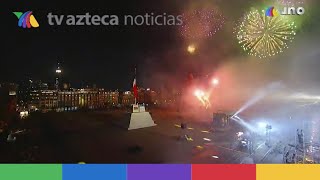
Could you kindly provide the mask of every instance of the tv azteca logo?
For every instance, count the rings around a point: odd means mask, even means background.
[[[18,21],[18,26],[24,28],[31,28],[31,27],[35,28],[39,27],[39,24],[32,13],[32,11],[28,11],[24,13],[22,12],[13,12],[13,14],[15,14],[19,20]]]
[[[108,26],[116,26],[120,25],[131,26],[143,26],[141,25],[150,26],[155,26],[153,25],[162,26],[176,26],[184,24],[182,20],[182,15],[174,15],[165,13],[157,14],[152,12],[139,15],[126,15],[120,16],[113,14],[109,15],[107,14],[101,15],[93,14],[93,15],[88,12],[84,14],[70,15],[71,14],[65,15],[60,15],[54,14],[50,12],[47,16],[48,21],[48,25],[53,26],[59,26],[63,25],[68,26],[101,26],[99,25]],[[39,24],[35,17],[32,13],[32,11],[28,11],[24,13],[22,12],[13,12],[19,20],[18,21],[18,26],[24,28],[35,28],[39,27]]]

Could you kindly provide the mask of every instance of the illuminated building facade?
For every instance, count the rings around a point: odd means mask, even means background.
[[[58,92],[55,90],[41,90],[39,96],[39,108],[43,111],[48,111],[54,109],[58,107],[58,100],[57,96]]]
[[[100,109],[105,108],[109,106],[114,106],[118,105],[118,101],[119,91],[106,91],[103,89],[73,89],[69,91],[46,90],[36,91],[32,94],[33,101],[31,101],[33,107],[38,110],[45,112],[50,111],[56,111],[60,112],[65,111],[72,111],[89,109],[93,110],[94,109]]]
[[[100,101],[99,94],[101,95],[101,93],[99,90],[89,89],[78,89],[80,90],[70,91],[59,91],[58,94],[58,111],[71,111],[81,109],[96,109],[101,108],[104,106],[104,102]]]
[[[40,81],[35,81],[30,78],[20,83],[21,87],[19,90],[19,104],[22,109],[26,109],[29,111],[43,111],[41,112],[56,111],[60,112],[65,111],[70,111],[90,109],[100,109],[113,106],[119,106],[119,91],[106,91],[106,90],[97,88],[94,84],[92,88],[77,89],[71,88],[70,83],[64,82],[65,76],[63,79],[63,71],[62,67],[60,63],[58,63],[55,69],[54,75],[55,79],[54,84],[53,82],[49,89],[48,83],[44,83]]]
[[[129,91],[127,91],[123,93],[122,101],[121,104],[125,106],[130,106],[135,103],[133,92]]]
[[[160,100],[159,92],[158,94],[156,91],[152,90],[149,88],[145,89],[143,88],[139,88],[138,91],[138,98],[137,102],[140,103],[149,104],[147,105],[159,104]],[[134,104],[134,97],[133,92],[129,91],[127,91],[123,93],[123,98],[121,103],[126,106]]]
[[[107,97],[107,102],[108,106],[115,106],[119,104],[119,92],[117,91],[108,91],[107,93],[108,95],[107,94],[108,99]]]
[[[150,89],[151,88],[146,89],[140,88],[138,90],[138,103],[142,103],[150,105],[153,105],[160,104],[161,100],[160,99],[160,94],[155,91]],[[135,103],[134,98],[133,92],[129,91],[125,91],[127,92],[123,92],[123,96],[122,99],[121,104],[125,106],[130,106]]]
[[[42,93],[43,92],[49,93],[51,91],[47,90],[49,89],[48,84],[41,81],[38,81],[29,79],[29,80],[20,87],[19,88],[19,102],[21,106],[27,108],[31,111],[36,111],[40,108],[41,102],[42,104],[44,103],[40,101],[44,101],[44,99],[39,99],[43,96]]]

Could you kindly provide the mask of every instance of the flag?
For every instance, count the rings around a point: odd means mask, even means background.
[[[136,77],[133,82],[133,91],[135,99],[139,98],[138,97],[138,91],[136,81]]]

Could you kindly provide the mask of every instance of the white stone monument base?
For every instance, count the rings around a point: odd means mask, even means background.
[[[156,126],[156,125],[153,120],[149,112],[135,112],[131,113],[131,116],[128,130],[131,130],[143,128]]]

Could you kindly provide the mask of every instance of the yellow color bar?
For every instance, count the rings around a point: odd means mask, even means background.
[[[256,165],[256,172],[257,180],[319,180],[320,178],[320,165],[311,165],[294,164],[290,165]]]

